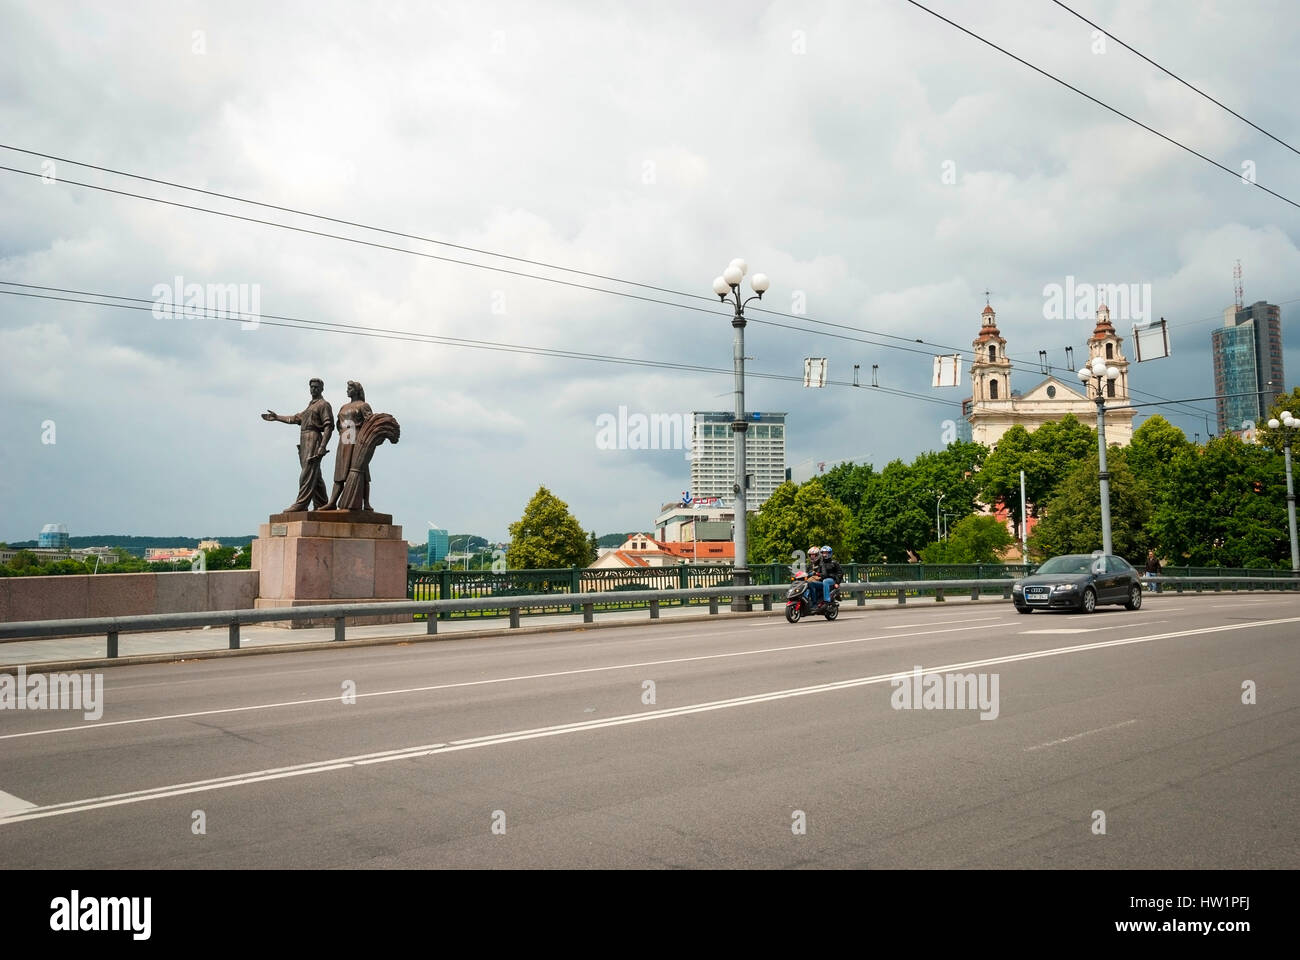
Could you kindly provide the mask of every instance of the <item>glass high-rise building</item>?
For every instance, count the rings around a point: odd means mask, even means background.
[[[431,528],[428,533],[426,556],[426,567],[432,567],[434,563],[442,561],[447,555],[449,551],[449,535],[447,530],[438,528]]]
[[[1246,429],[1249,424],[1260,425],[1274,401],[1285,392],[1280,315],[1279,306],[1261,301],[1242,308],[1230,307],[1225,310],[1225,326],[1212,332],[1212,343],[1218,428],[1220,434]]]
[[[694,426],[691,468],[691,493],[694,498],[720,498],[729,504],[735,501],[735,457],[732,424],[734,414],[730,412],[693,412]],[[746,472],[751,477],[745,505],[749,511],[757,510],[785,480],[786,468],[785,413],[749,413],[749,427],[746,433]]]
[[[68,549],[70,540],[67,528],[63,523],[51,523],[44,525],[38,536],[38,547],[44,549]]]

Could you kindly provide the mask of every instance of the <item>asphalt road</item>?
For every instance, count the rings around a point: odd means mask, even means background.
[[[693,867],[1296,868],[1300,863],[1300,596],[1162,595],[1133,612],[1110,606],[1091,616],[1016,612],[1009,604],[929,605],[863,613],[847,606],[837,623],[773,618],[624,628],[105,669],[102,719],[67,710],[0,710],[0,866],[7,868]],[[901,691],[890,680],[920,664],[925,672],[984,675],[986,709],[895,709]]]

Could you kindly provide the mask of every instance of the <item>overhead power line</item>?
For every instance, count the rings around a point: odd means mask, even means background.
[[[729,318],[732,313],[568,280],[520,271],[494,265],[459,259],[353,237],[278,222],[84,182],[60,178],[57,182],[103,192],[233,219],[415,256],[432,260],[473,267],[517,277],[538,280],[563,286],[627,298],[633,300]],[[874,346],[931,356],[929,351],[857,337],[751,317],[750,322],[852,341]],[[837,327],[902,340],[907,339],[896,335],[876,333],[825,321],[808,320],[802,316],[784,314],[774,311],[760,311],[832,327]],[[41,177],[38,173],[0,165],[0,170],[32,177]],[[692,293],[676,295],[695,297]]]
[[[613,282],[687,298],[712,302],[712,298],[657,285],[589,272],[550,263],[452,243],[405,232],[191,186],[6,144],[0,144],[3,149],[151,183],[376,232]],[[724,317],[731,316],[727,312],[503,268],[498,266],[453,258],[272,221],[59,177],[57,182],[180,208],[377,248],[566,286]],[[890,343],[751,317],[751,322],[931,357],[936,349],[974,358],[973,349],[916,338],[911,338],[774,310],[758,305],[749,310],[818,326],[922,345],[925,349],[899,343]],[[42,174],[1,165],[0,170],[36,178]],[[1132,393],[1167,401],[1160,395],[1132,389]],[[1031,364],[1023,358],[1007,356],[1016,363]],[[1065,369],[1048,365],[1049,374]],[[1190,408],[1200,416],[1209,412]],[[928,398],[935,402],[948,403],[936,398]]]
[[[1140,58],[1209,101],[1294,153],[1300,156],[1300,150],[1256,124],[1173,72],[1145,55],[1059,0],[1051,0],[1072,15],[1105,35]]]
[[[967,28],[953,21],[915,0],[905,1],[1040,74],[1171,144],[1197,157],[1236,178],[1241,180],[1241,174],[1179,141],[1091,95]],[[1300,203],[1271,189],[1254,179],[1247,181],[1252,185],[1300,210]]]
[[[181,305],[172,305],[168,310],[185,318],[219,320],[245,323],[251,321],[271,327],[357,336],[550,357],[731,376],[735,370],[693,364],[591,353],[561,349],[446,336],[395,329],[307,319],[273,314],[254,315],[237,311],[195,311]],[[0,281],[0,285],[21,287],[25,290],[0,290],[0,294],[44,300],[153,312],[157,305],[153,300],[65,288]],[[876,387],[879,392],[952,407],[953,401],[894,388]],[[747,370],[745,376],[778,381],[803,383],[802,376]],[[854,387],[851,381],[827,380],[828,385]]]
[[[7,144],[0,143],[2,149],[168,187],[379,233],[558,271],[716,304],[716,297],[584,270],[539,260],[520,257],[378,226],[188,185]],[[750,308],[753,311],[900,341],[914,342],[913,338],[863,328],[853,327],[771,309],[760,306]],[[173,202],[150,196],[102,188],[78,181],[58,180],[91,189],[103,189],[123,195],[163,203]],[[192,210],[220,215],[238,216],[194,205],[174,204]],[[259,224],[296,229],[279,223],[252,218],[243,218]],[[500,269],[489,265],[472,263],[448,258],[447,262],[460,263],[487,269]],[[622,292],[593,287],[583,287],[594,291],[627,296]],[[40,174],[0,166],[0,170],[36,176]],[[403,248],[383,247],[398,252],[417,253]],[[351,238],[322,233],[318,235],[347,240]],[[515,274],[534,279],[550,280],[530,274]],[[703,311],[729,317],[716,309]]]

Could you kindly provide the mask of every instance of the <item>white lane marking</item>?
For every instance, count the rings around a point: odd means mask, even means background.
[[[15,813],[34,808],[36,804],[21,799],[4,791],[0,790],[0,819]]]
[[[1061,628],[1019,631],[1022,635],[1027,634],[1045,635],[1052,634],[1076,634],[1115,629],[1123,629],[1133,626],[1132,622],[1088,628]],[[1163,620],[1143,620],[1141,625],[1146,626],[1169,621]]]
[[[966,623],[983,622],[1000,619],[1000,617],[992,616],[991,617],[971,618],[965,618],[941,621],[937,621],[931,624],[921,623],[911,623],[892,625],[886,628],[892,630],[921,626],[935,626],[956,623]]]
[[[355,694],[356,699],[417,693],[502,683],[563,677],[609,671],[650,667],[780,652],[785,652],[914,636],[928,636],[983,628],[978,625],[926,631],[915,634],[894,634],[764,648],[688,657],[610,665],[544,673],[439,684]],[[340,701],[340,694],[332,696],[154,716],[45,729],[0,735],[0,741],[41,735],[99,729],[117,726],[173,720]]]
[[[326,760],[206,780],[145,789],[127,793],[36,807],[17,814],[0,816],[0,827],[15,823],[174,796],[396,760],[407,759],[656,720],[879,684],[911,675],[910,669],[889,673],[646,712],[501,733]],[[1112,640],[945,665],[922,668],[925,673],[942,673],[1072,654],[1160,640],[1300,622],[1300,617],[1209,627]]]
[[[1208,605],[1212,608],[1226,608],[1233,607],[1240,608],[1241,606],[1263,604],[1274,605],[1280,601],[1275,600],[1254,599],[1250,600],[1243,600],[1232,603],[1214,604]]]
[[[1061,744],[1067,743],[1092,734],[1099,732],[1121,728],[1138,722],[1137,718],[1087,731],[1067,737],[1024,748],[1026,752],[1034,751]]]

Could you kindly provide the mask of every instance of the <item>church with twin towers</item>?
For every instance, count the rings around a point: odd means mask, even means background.
[[[1049,374],[1027,391],[1011,389],[1012,362],[1007,353],[1007,339],[1001,335],[992,305],[984,306],[978,336],[973,340],[974,358],[970,368],[972,396],[963,402],[962,413],[970,429],[970,439],[992,448],[1007,431],[1017,424],[1032,432],[1045,423],[1057,422],[1070,413],[1087,426],[1096,426],[1096,380],[1083,383],[1074,375],[1067,382]],[[1108,444],[1128,445],[1132,436],[1135,411],[1130,404],[1129,363],[1122,350],[1123,340],[1112,325],[1108,307],[1104,304],[1097,309],[1095,325],[1086,342],[1087,356],[1079,361],[1080,367],[1098,357],[1119,371],[1116,380],[1103,380],[1106,409],[1106,437]]]

